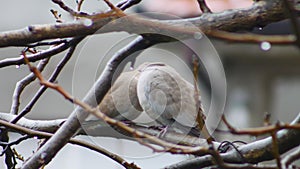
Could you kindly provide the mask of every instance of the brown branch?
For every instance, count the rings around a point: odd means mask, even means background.
[[[48,81],[50,82],[54,82],[57,78],[60,73],[68,61],[69,61],[73,54],[76,48],[76,46],[83,38],[76,38],[76,40],[77,44],[75,42],[74,46],[71,46],[69,50],[61,61],[60,61],[51,75]],[[20,118],[24,117],[27,113],[31,111],[32,108],[38,100],[47,89],[47,87],[45,86],[41,86],[40,88],[33,97],[30,101],[20,113],[16,118],[11,121],[13,123],[17,122]]]
[[[296,150],[286,155],[282,161],[283,164],[285,168],[290,168],[289,166],[294,162],[297,160],[299,160],[300,156],[300,147],[298,146]]]
[[[273,160],[274,158],[273,143],[271,136],[264,139],[252,142],[242,146],[238,147],[238,152],[234,149],[226,153],[221,154],[221,158],[225,161],[226,165],[234,163],[240,164],[251,163],[256,164],[260,162],[269,160]],[[286,130],[281,130],[277,132],[276,136],[278,141],[278,153],[282,154],[300,145],[299,136],[300,138],[300,132],[299,128],[300,120],[300,112],[294,120],[287,128],[282,128]],[[191,169],[202,168],[214,165],[213,160],[211,156],[202,156],[204,157],[199,157],[191,160],[187,160],[170,166],[165,168],[172,169],[170,168],[184,169],[188,168]],[[257,132],[250,132],[246,131],[241,133],[248,134],[257,134]],[[270,133],[270,131],[274,131],[274,129],[268,129],[262,133]],[[239,155],[242,154],[243,158]],[[273,166],[270,168],[274,168]]]
[[[64,21],[61,19],[61,15],[57,13],[59,12],[58,11],[51,9],[50,11],[53,15],[56,20],[56,22],[61,23]]]
[[[105,3],[110,7],[112,11],[116,12],[117,16],[122,17],[122,16],[126,16],[126,14],[120,9],[116,7],[108,0],[104,0]]]
[[[79,0],[75,1],[77,2],[77,11],[80,12],[81,10],[81,8],[83,4],[84,0]]]
[[[197,0],[198,4],[200,8],[203,13],[212,13],[210,9],[207,5],[205,0]]]
[[[17,114],[19,109],[20,102],[20,98],[21,94],[27,85],[28,85],[36,79],[36,76],[32,73],[31,73],[25,77],[21,80],[16,83],[16,86],[13,95],[12,103],[10,113],[13,114]],[[49,61],[50,58],[46,58],[46,59],[41,60],[37,66],[37,69],[42,72],[45,67]]]
[[[32,120],[24,118],[21,118],[16,124],[19,126],[30,129],[34,130],[47,132],[49,133],[53,133],[58,130],[65,121],[65,119],[47,120]],[[7,113],[0,113],[0,120],[8,122],[12,121],[13,119],[17,117],[18,116]]]
[[[258,136],[266,134],[271,134],[272,132],[276,132],[280,130],[287,129],[300,129],[300,124],[280,124],[280,123],[273,125],[262,127],[253,128],[243,129],[237,129],[230,125],[230,124],[227,120],[223,114],[222,119],[226,126],[229,130],[230,131],[224,131],[220,130],[218,131],[225,132],[229,132],[233,134],[240,135],[247,135]]]
[[[48,49],[41,52],[36,53],[36,54],[27,55],[28,60],[31,62],[33,62],[47,58],[48,58],[61,52],[67,49],[71,46],[77,43],[78,43],[78,38],[74,38],[74,39],[55,46],[53,46]],[[7,58],[0,61],[0,68],[8,66],[25,64],[24,59],[21,55],[20,57],[14,58]],[[38,43],[35,44],[31,44],[34,45],[34,46],[38,44]],[[30,44],[29,46],[31,46]]]
[[[262,35],[250,33],[236,33],[223,31],[213,30],[211,31],[206,32],[206,35],[210,37],[219,39],[231,42],[248,43],[255,43],[268,42],[272,44],[296,44],[296,40],[297,40],[296,36],[292,35]]]
[[[101,125],[100,119],[96,121],[87,121],[82,123],[82,128],[75,135],[87,135],[95,137],[112,137],[122,139],[134,140],[134,138],[122,134],[117,133],[122,130],[115,129],[110,126],[105,126]],[[50,133],[55,133],[67,119],[47,120],[33,120],[22,117],[16,124],[19,126],[38,131],[42,131]],[[166,133],[160,138],[166,141],[177,144],[192,146],[199,146],[208,148],[208,145],[206,139],[191,136],[170,131]],[[158,136],[162,131],[154,127],[148,127],[131,124],[130,123],[130,127],[148,134],[154,136]],[[0,112],[0,120],[4,121],[9,122],[16,118],[16,115],[5,113]],[[215,146],[219,146],[221,144],[215,141],[214,144]]]
[[[298,15],[297,17],[296,12],[294,8],[294,7],[289,0],[283,0],[284,4],[286,8],[286,12],[287,12],[290,18],[292,25],[294,31],[297,38],[296,39],[296,44],[300,49],[300,30],[298,22]]]
[[[140,0],[125,0],[120,2],[116,5],[116,6],[122,10],[124,11],[129,8],[140,3],[142,1]]]
[[[86,13],[82,12],[77,12],[75,11],[71,8],[66,5],[60,0],[53,0],[51,1],[58,5],[64,10],[70,13],[71,15],[76,16],[81,16],[85,17],[86,16],[90,16]]]
[[[281,169],[281,160],[278,145],[279,147],[277,137],[277,132],[273,132],[271,133],[272,141],[272,148],[273,152],[277,165],[278,169]]]
[[[80,20],[67,23],[61,23],[46,25],[40,25],[30,26],[25,29],[0,33],[0,47],[20,45],[36,42],[47,39],[63,38],[68,37],[72,37],[80,35],[89,35],[99,31],[96,33],[101,33],[117,31],[125,31],[129,33],[134,33],[138,34],[147,32],[150,33],[160,34],[178,38],[178,39],[192,37],[195,32],[199,32],[199,29],[205,33],[211,30],[215,30],[232,31],[250,29],[255,27],[258,25],[265,25],[269,23],[286,19],[287,15],[284,15],[284,10],[279,0],[273,1],[260,1],[246,9],[242,9],[230,10],[219,13],[202,15],[200,17],[188,19],[168,20],[161,21],[155,20],[143,19],[139,17],[128,16],[120,20],[115,20],[121,17],[110,13],[98,15],[102,17],[96,17],[92,20],[94,24],[87,26]],[[98,30],[107,24],[114,19],[114,22],[110,23],[111,27],[110,28]]]
[[[100,147],[84,141],[71,138],[69,142],[69,143],[81,146],[97,152],[106,156],[115,161],[126,168],[134,169],[138,169],[139,167],[132,163],[130,163],[125,160],[116,154],[110,152]],[[17,131],[20,133],[29,135],[28,136],[24,138],[37,136],[39,138],[50,138],[53,134],[46,132],[38,131],[30,129],[14,124],[1,120],[0,121],[0,126],[4,126],[12,130]]]
[[[31,48],[37,47],[40,46],[48,46],[52,45],[56,46],[60,44],[67,43],[68,43],[68,40],[64,39],[59,39],[55,40],[48,41],[42,42],[44,41],[31,44],[25,46],[30,49]]]

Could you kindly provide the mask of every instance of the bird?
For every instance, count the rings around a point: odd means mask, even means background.
[[[132,121],[137,118],[143,113],[150,117],[154,122],[165,129],[190,135],[198,137],[203,136],[208,139],[212,139],[213,138],[208,131],[205,124],[205,117],[200,96],[195,95],[195,86],[186,80],[173,68],[165,63],[157,62],[145,62],[134,70],[127,72],[123,72],[116,80],[99,105],[99,109],[110,117],[122,121]]]
[[[140,73],[137,87],[137,91],[139,102],[142,108],[149,116],[160,124],[169,128],[177,130],[186,134],[190,134],[194,136],[200,136],[202,131],[204,137],[208,138],[212,138],[209,133],[205,125],[205,117],[202,104],[201,103],[201,97],[196,95],[195,86],[186,80],[172,67],[166,64],[157,62],[159,63],[145,63],[137,69]]]
[[[136,71],[130,71],[128,72],[123,72],[116,80],[104,97],[100,103],[99,106],[100,111],[104,113],[110,117],[121,121],[131,121],[137,118],[143,111],[142,107],[140,106],[139,101],[137,95],[137,85],[140,72]]]

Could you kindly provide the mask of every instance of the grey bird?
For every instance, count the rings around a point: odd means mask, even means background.
[[[155,123],[174,131],[192,135],[197,137],[201,135],[206,138],[212,138],[209,133],[205,125],[205,117],[201,103],[200,98],[195,99],[195,87],[187,81],[171,67],[163,63],[148,63],[148,62],[141,65],[136,69],[132,71],[123,73],[119,76],[114,84],[102,101],[99,106],[101,111],[113,118],[123,121],[132,121],[142,114],[142,112],[147,114]]]

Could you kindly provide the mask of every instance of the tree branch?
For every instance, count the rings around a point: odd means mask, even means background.
[[[58,129],[65,121],[65,119],[47,120],[32,120],[24,118],[21,118],[16,124],[25,128],[31,129],[33,130],[42,131],[46,132],[53,133],[58,130]],[[7,122],[11,121],[18,116],[7,113],[0,113],[0,119]]]
[[[74,44],[78,43],[78,39],[76,38],[74,38],[74,39],[55,46],[41,52],[39,52],[35,54],[27,55],[27,59],[28,58],[30,62],[34,62],[45,58],[48,58],[59,53],[64,51]],[[24,59],[21,55],[20,57],[14,58],[7,58],[0,61],[0,68],[13,65],[18,65],[25,64]],[[31,46],[30,44],[27,46]]]
[[[110,126],[105,126],[101,125],[100,119],[95,121],[87,121],[82,123],[82,127],[75,135],[87,135],[95,137],[112,137],[120,139],[134,140],[134,137],[129,137],[123,134],[119,134],[118,129],[115,129]],[[67,119],[45,120],[35,120],[27,119],[23,117],[16,124],[21,127],[37,131],[40,131],[50,133],[55,133]],[[166,133],[160,138],[168,142],[174,143],[178,143],[183,145],[208,147],[206,139],[203,139],[186,135],[184,134],[176,133],[171,131]],[[153,136],[158,136],[162,131],[154,127],[156,126],[151,127],[147,127],[135,125],[131,124],[130,127],[134,128],[139,131],[146,133]],[[2,120],[8,122],[13,120],[17,116],[12,114],[4,113],[0,113],[0,125]],[[215,146],[219,146],[221,144],[214,141]],[[21,131],[14,131],[18,133]]]
[[[231,31],[251,29],[257,26],[263,26],[270,23],[282,20],[287,18],[284,13],[284,9],[280,0],[276,0],[272,1],[260,1],[255,3],[250,8],[224,11],[222,13],[206,14],[196,18],[160,21],[156,20],[143,19],[135,16],[128,16],[118,20],[119,16],[115,15],[111,16],[91,18],[92,25],[86,26],[82,20],[79,20],[67,23],[60,23],[45,25],[34,25],[24,29],[0,33],[0,47],[24,45],[35,42],[47,39],[61,38],[90,35],[98,31],[97,33],[103,33],[117,31],[125,31],[129,33],[133,33],[138,34],[147,32],[148,33],[161,34],[173,37],[184,38],[191,37],[195,32],[199,32],[199,29],[205,33],[211,30],[218,30]],[[108,28],[98,30],[109,23],[109,21],[111,26]]]
[[[13,114],[17,114],[19,109],[20,101],[21,94],[27,85],[28,85],[36,79],[36,76],[32,73],[30,73],[30,74],[23,78],[23,79],[16,83],[16,85],[13,96],[11,108],[10,113]],[[45,59],[40,61],[37,67],[37,68],[39,71],[43,71],[43,70],[49,61],[49,58],[47,58]]]
[[[198,3],[200,8],[203,13],[211,13],[211,11],[209,7],[207,5],[205,0],[197,0]]]
[[[68,61],[69,61],[73,54],[76,48],[76,44],[75,46],[71,46],[69,50],[61,61],[60,61],[51,75],[49,79],[49,82],[54,82],[57,78],[60,73]],[[32,108],[38,100],[47,89],[47,87],[45,86],[41,86],[39,90],[37,92],[33,97],[31,100],[25,107],[16,118],[11,121],[13,123],[17,122],[20,118],[24,117],[28,112],[30,112]],[[84,38],[82,37],[78,37],[78,38],[73,39],[78,43]]]
[[[126,168],[138,169],[139,167],[132,163],[129,163],[125,160],[116,154],[110,152],[100,147],[87,142],[71,138],[69,142],[69,143],[77,145],[90,149],[106,156],[115,161]],[[26,127],[21,126],[0,120],[0,125],[3,126],[4,126],[10,129],[18,132],[22,134],[27,134],[27,136],[23,137],[15,142],[10,143],[10,144],[14,144],[18,143],[23,140],[29,138],[27,137],[32,137],[36,136],[40,138],[49,138],[53,135],[52,134],[44,131],[37,131],[34,129],[30,129]],[[23,118],[20,122],[24,121]],[[37,123],[41,123],[41,120],[40,122]]]
[[[272,136],[267,137],[267,138],[260,140],[244,145],[243,145],[238,148],[238,152],[234,149],[226,153],[221,154],[222,159],[227,163],[236,163],[240,164],[247,163],[251,163],[255,164],[260,162],[274,159],[273,150],[273,145]],[[294,129],[286,129],[278,132],[277,135],[279,153],[282,154],[294,148],[300,144],[299,140],[300,134],[300,130]],[[199,157],[194,159],[185,161],[166,167],[168,169],[185,169],[187,168],[192,169],[201,168],[214,165],[213,160],[211,156],[205,156]],[[300,112],[291,124],[295,124],[298,125],[300,122]],[[244,157],[242,159],[239,153]]]

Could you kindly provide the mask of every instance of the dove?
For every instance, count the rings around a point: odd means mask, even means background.
[[[160,62],[145,62],[133,71],[123,72],[116,80],[99,105],[99,109],[110,117],[122,121],[129,122],[133,121],[144,113],[150,117],[155,123],[151,124],[157,124],[168,129],[199,137],[201,134],[201,129],[206,134],[202,135],[207,138],[211,138],[205,125],[205,117],[201,103],[200,98],[195,99],[195,88],[191,83],[187,81],[172,67]]]
[[[143,111],[139,103],[137,93],[137,84],[140,72],[138,71],[130,71],[128,72],[124,72],[117,78],[115,82],[112,86],[99,105],[99,109],[110,117],[122,121],[131,121],[137,118]]]
[[[205,117],[199,95],[197,99],[195,97],[195,86],[190,83],[183,78],[175,69],[168,65],[163,63],[145,63],[137,69],[140,72],[137,84],[137,92],[138,98],[140,105],[145,112],[153,119],[160,124],[169,128],[177,129],[183,133],[190,134],[196,136],[200,136],[202,130],[202,132],[204,137],[208,138],[212,138],[209,133],[205,125]]]

